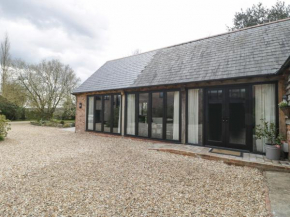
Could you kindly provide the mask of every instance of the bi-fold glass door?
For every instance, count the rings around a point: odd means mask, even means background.
[[[235,149],[241,149],[250,150],[250,131],[251,123],[250,116],[251,118],[250,103],[250,90],[248,86],[236,86],[234,87],[223,87],[207,88],[205,92],[206,106],[206,123],[205,144],[207,145],[218,146]]]
[[[167,91],[158,91],[146,92],[128,93],[126,96],[126,135],[130,135],[134,136],[150,138],[155,139],[160,139],[176,141],[180,141],[180,91],[176,90],[169,90]]]
[[[121,94],[108,94],[106,95],[100,95],[88,96],[87,101],[87,130],[92,131],[119,134],[121,133]]]

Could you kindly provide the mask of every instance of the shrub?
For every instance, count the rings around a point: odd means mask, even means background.
[[[71,127],[71,124],[69,123],[65,123],[63,126],[63,128],[67,128]]]
[[[14,120],[25,119],[25,109],[14,104],[10,102],[5,98],[2,96],[0,96],[0,109],[2,114],[6,116],[6,118],[10,120]]]
[[[288,103],[283,101],[281,102],[277,105],[281,108],[288,107]]]
[[[0,115],[0,141],[3,141],[4,139],[7,135],[9,130],[11,130],[10,124],[9,124],[7,119],[6,119],[5,115]]]
[[[34,121],[30,122],[32,125],[41,126],[41,123],[39,122]]]

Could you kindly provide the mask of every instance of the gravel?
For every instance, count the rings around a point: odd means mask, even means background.
[[[14,123],[6,141],[0,143],[0,216],[125,216],[268,216],[265,203],[265,194],[264,177],[260,171],[252,168],[231,166],[224,163],[148,150],[152,143],[150,142],[133,140],[119,137],[102,137],[90,134],[77,134],[54,128],[34,126],[27,124]]]

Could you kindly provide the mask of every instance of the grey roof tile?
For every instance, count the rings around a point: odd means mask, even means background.
[[[275,74],[290,56],[290,19],[282,21],[219,35],[157,50],[115,60],[108,61],[80,86],[73,92],[76,93],[119,89],[167,84],[171,84],[209,80],[269,74]]]

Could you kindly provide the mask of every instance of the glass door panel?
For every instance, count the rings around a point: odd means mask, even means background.
[[[229,122],[229,127],[228,125],[229,131],[229,143],[242,145],[246,145],[246,90],[245,88],[241,88],[237,89],[235,88],[233,89],[229,89],[228,96],[229,97],[228,102],[228,106],[229,114],[227,122]]]
[[[163,92],[158,92],[156,93],[152,93],[152,112],[151,135],[152,138],[162,139],[163,137],[163,97]]]
[[[169,140],[179,140],[179,114],[180,100],[179,91],[175,91],[173,92],[169,92],[165,93],[167,94],[166,116],[167,114],[166,121],[166,139]]]
[[[95,130],[97,131],[101,131],[102,129],[102,97],[100,96],[96,96],[96,100],[95,104],[96,102],[95,109]]]
[[[138,135],[144,137],[148,137],[148,108],[149,94],[147,93],[140,93],[139,96],[139,106],[138,123]]]
[[[94,101],[94,97],[92,96],[90,97],[88,97],[88,110],[87,125],[87,129],[89,130],[93,130],[93,111]]]
[[[113,95],[113,133],[121,133],[121,95]]]
[[[111,121],[112,123],[111,118],[111,95],[105,95],[104,98],[103,103],[104,101],[104,132],[111,132]]]
[[[224,105],[223,96],[223,89],[215,89],[213,90],[208,90],[207,93],[207,120],[208,128],[207,126],[208,132],[208,141],[210,141],[215,142],[215,145],[217,145],[216,143],[220,143],[223,142],[223,115],[224,117],[223,110]]]

